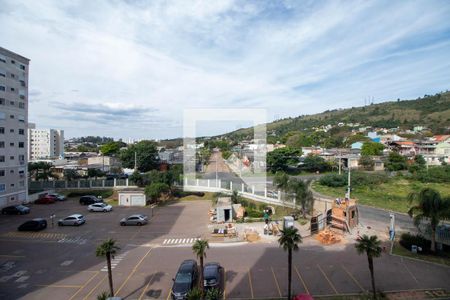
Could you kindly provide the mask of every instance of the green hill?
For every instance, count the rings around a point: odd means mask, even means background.
[[[358,123],[362,126],[366,126],[390,128],[399,127],[402,129],[411,129],[415,126],[423,126],[430,129],[429,134],[443,134],[449,132],[450,120],[450,93],[449,91],[432,95],[425,95],[424,97],[413,100],[399,100],[386,102],[359,107],[330,110],[321,113],[310,115],[304,115],[293,118],[287,118],[279,120],[266,124],[267,128],[269,142],[281,141],[282,142],[288,142],[289,138],[296,135],[305,138],[310,136],[313,131],[312,128],[329,125],[336,125],[339,123]],[[325,143],[326,138],[329,145],[322,146],[340,146],[343,137],[347,136],[351,129],[345,126],[338,128],[334,128],[326,134],[314,132],[318,137],[312,137],[313,140],[309,142],[300,142],[304,147],[308,144],[317,145]],[[244,139],[251,139],[253,134],[253,128],[244,128],[225,134],[217,136],[217,138],[223,138],[231,140],[235,142]],[[328,139],[337,139],[333,142]]]

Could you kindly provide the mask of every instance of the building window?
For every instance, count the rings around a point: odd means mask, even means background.
[[[6,156],[2,155],[0,157],[0,162],[5,162],[5,157]]]
[[[19,102],[19,108],[24,109],[25,109],[25,103],[21,102]]]
[[[0,192],[4,192],[5,190],[5,184],[0,184]]]
[[[25,96],[23,95],[21,95],[19,96],[21,100],[25,100]]]
[[[11,182],[10,187],[14,187],[15,185],[16,184],[12,183]]]
[[[11,60],[11,64],[15,64],[15,61],[13,60]]]
[[[25,160],[25,156],[23,155],[19,155],[19,161],[24,161]]]
[[[5,105],[5,99],[4,98],[0,98],[0,105]]]
[[[19,148],[24,148],[24,142],[19,142],[18,145]]]
[[[26,68],[24,65],[20,65],[20,69],[23,70],[27,69]]]
[[[14,142],[10,142],[10,147],[14,147]]]
[[[6,74],[0,71],[0,77],[6,77]]]
[[[15,104],[15,102],[14,101],[10,101],[10,105],[14,106]]]
[[[19,185],[20,187],[24,187],[25,183],[23,180],[21,181],[19,181]]]
[[[14,174],[14,170],[12,168],[10,171],[10,174]]]
[[[15,78],[15,74],[11,73],[11,78]]]
[[[0,127],[0,134],[4,134],[5,132],[5,128],[4,127]]]
[[[19,129],[19,135],[24,135],[24,129]]]
[[[6,91],[6,87],[4,86],[0,86],[0,91]]]
[[[0,141],[0,148],[5,148],[5,142],[4,141]]]
[[[25,81],[24,80],[20,80],[20,83],[22,87],[26,87]]]
[[[0,170],[0,177],[1,177],[5,176],[5,170]]]
[[[14,129],[10,129],[10,133],[14,133]]]
[[[16,91],[15,90],[15,88],[11,87],[10,90],[12,92]]]
[[[19,115],[18,118],[19,122],[25,122],[25,116],[21,115]]]
[[[10,160],[14,160],[15,157],[14,156],[10,156]]]
[[[5,57],[1,56],[0,57],[0,62],[5,63],[6,63],[6,61]]]
[[[10,119],[14,119],[15,118],[14,115],[10,115]]]

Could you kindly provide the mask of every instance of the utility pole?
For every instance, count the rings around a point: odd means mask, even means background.
[[[136,173],[137,169],[137,153],[135,150],[134,155],[134,170]]]
[[[349,164],[348,166],[348,198],[350,201],[351,189],[351,169]]]
[[[339,152],[339,175],[341,175],[341,168],[342,162],[341,164],[342,154],[340,150]]]

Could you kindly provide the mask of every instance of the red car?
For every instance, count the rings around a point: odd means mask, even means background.
[[[44,196],[40,198],[33,203],[38,204],[50,204],[55,203],[56,199],[56,197],[52,195],[44,195]]]

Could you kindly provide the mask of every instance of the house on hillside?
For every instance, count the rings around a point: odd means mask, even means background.
[[[450,138],[447,138],[446,140],[436,145],[435,154],[437,156],[445,162],[448,163],[450,163]]]
[[[361,150],[363,145],[363,143],[361,142],[356,142],[352,144],[351,145],[351,149],[354,150]]]
[[[390,149],[395,151],[404,156],[413,156],[417,154],[416,145],[414,142],[410,141],[396,141],[394,142],[390,142],[388,145]]]

